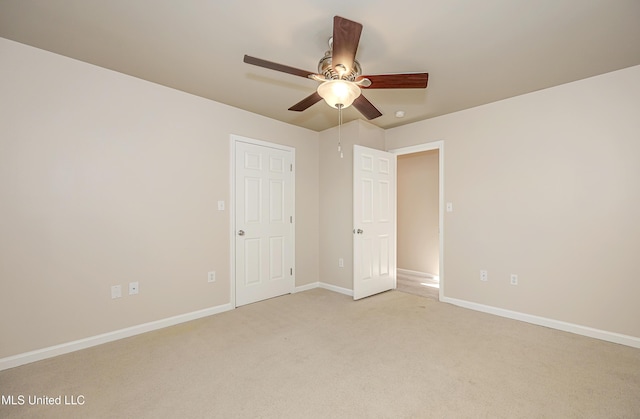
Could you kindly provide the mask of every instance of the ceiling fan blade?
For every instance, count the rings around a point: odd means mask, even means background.
[[[291,107],[287,110],[300,112],[305,110],[321,100],[322,98],[316,91],[310,95]]]
[[[383,114],[367,99],[361,94],[361,95],[357,97],[353,103],[353,106],[369,120],[375,119]]]
[[[316,74],[313,72],[307,71],[284,65],[253,57],[244,54],[244,63],[250,64],[269,69],[286,73],[306,78],[311,75]]]
[[[366,78],[370,80],[372,84],[367,88],[371,89],[394,88],[426,88],[428,83],[428,73],[408,73],[404,74],[369,75],[363,76],[359,76],[356,81]]]
[[[333,35],[332,58],[332,67],[337,74],[349,73],[352,69],[362,30],[362,24],[343,18],[339,16],[334,16]]]

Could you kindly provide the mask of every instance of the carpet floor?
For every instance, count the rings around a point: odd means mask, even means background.
[[[415,295],[392,291],[354,302],[351,298],[321,288],[250,304],[228,312],[22,366],[0,372],[1,418],[472,418],[640,418],[640,350],[457,307]],[[29,397],[63,397],[61,405],[28,404]],[[24,398],[24,405],[8,405],[9,396]],[[82,400],[83,404],[64,405],[64,397]]]

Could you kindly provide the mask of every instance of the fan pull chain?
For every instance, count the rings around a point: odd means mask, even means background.
[[[339,128],[338,135],[338,151],[340,155],[340,158],[343,158],[343,153],[341,147],[341,135],[342,115],[342,111],[343,105],[341,104],[337,104],[338,111],[338,123],[339,121],[338,130]]]

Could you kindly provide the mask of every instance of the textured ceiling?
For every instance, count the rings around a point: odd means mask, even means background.
[[[634,0],[384,0],[355,1],[279,0],[264,2],[252,0],[0,0],[0,36],[177,89],[289,123],[318,131],[337,125],[337,111],[320,102],[301,113],[287,111],[289,107],[314,91],[318,82],[242,63],[244,54],[315,72],[317,63],[327,49],[334,14],[362,23],[364,27],[357,56],[365,74],[378,74],[427,71],[430,75],[428,90],[364,90],[364,94],[384,115],[371,122],[385,129],[608,72],[640,64],[640,0]],[[344,121],[362,117],[352,106],[345,110]],[[401,120],[394,115],[398,109],[406,112]]]

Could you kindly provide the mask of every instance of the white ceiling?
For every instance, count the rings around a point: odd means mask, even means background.
[[[334,14],[362,23],[364,27],[357,56],[365,74],[378,74],[427,71],[430,75],[428,89],[364,90],[364,94],[384,115],[371,122],[381,127],[389,128],[612,71],[640,64],[640,0],[372,0],[366,1],[306,0],[0,0],[0,36],[157,83],[313,130],[321,130],[337,125],[337,112],[322,101],[301,113],[287,111],[289,107],[313,92],[318,82],[242,63],[245,54],[314,72],[327,47]],[[344,121],[362,117],[352,106],[345,110]],[[399,109],[407,115],[400,120],[393,115]]]

